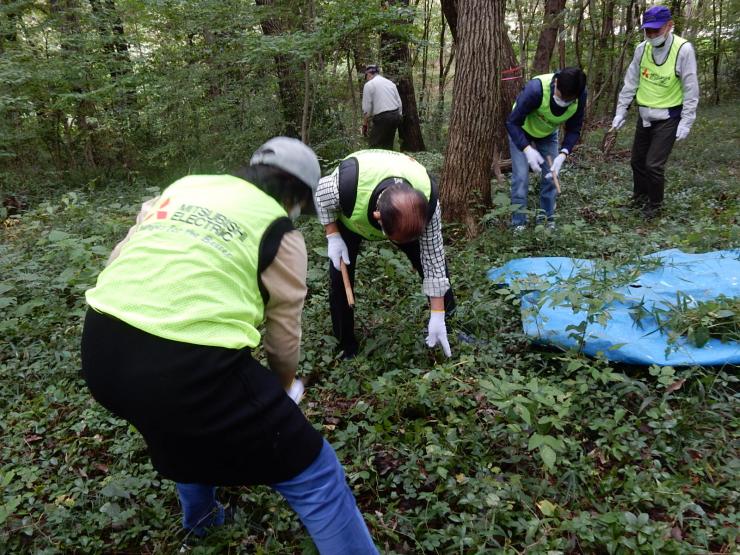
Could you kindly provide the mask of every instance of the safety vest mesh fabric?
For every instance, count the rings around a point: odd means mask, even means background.
[[[664,62],[659,65],[655,63],[653,56],[653,46],[646,41],[640,63],[640,77],[636,97],[637,105],[653,108],[669,108],[679,106],[683,103],[683,90],[681,80],[676,74],[676,66],[679,50],[688,41],[674,34],[670,50]]]
[[[537,138],[543,138],[552,134],[561,124],[569,119],[576,111],[578,107],[578,100],[569,105],[561,116],[555,116],[550,109],[551,89],[551,84],[554,74],[545,74],[533,77],[541,82],[543,94],[540,106],[534,111],[528,114],[522,127],[529,136]]]
[[[259,245],[268,227],[276,220],[288,215],[278,203],[249,182],[227,175],[192,175],[179,180],[168,187],[123,248],[120,254],[99,276],[95,287],[86,292],[87,302],[92,307],[153,335],[180,342],[237,349],[257,346],[261,340],[257,327],[264,319],[264,305],[258,283]]]
[[[392,177],[403,178],[415,189],[421,192],[429,202],[431,194],[431,181],[425,167],[407,155],[398,152],[376,149],[369,149],[354,153],[347,158],[355,158],[358,163],[358,178],[356,199],[353,211],[349,218],[341,214],[339,219],[346,227],[368,240],[381,240],[385,238],[382,232],[369,221],[369,204],[374,191],[381,182]]]

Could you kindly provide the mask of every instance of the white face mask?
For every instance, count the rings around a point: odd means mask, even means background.
[[[292,207],[291,208],[288,215],[292,221],[295,221],[301,213],[301,204],[297,204]]]
[[[651,47],[658,48],[662,46],[666,43],[668,37],[668,33],[663,34],[653,38],[649,38],[645,33],[645,40],[653,46]]]
[[[566,101],[556,95],[553,95],[553,99],[556,104],[560,107],[564,108],[568,106],[574,102],[574,100]]]

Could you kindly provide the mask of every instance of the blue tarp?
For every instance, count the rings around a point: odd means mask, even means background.
[[[671,249],[649,255],[638,265],[632,264],[617,268],[588,260],[562,257],[548,257],[516,259],[488,272],[489,280],[516,287],[523,292],[521,307],[524,332],[540,343],[572,348],[579,346],[577,327],[585,322],[585,332],[582,336],[583,351],[591,357],[600,353],[609,360],[645,365],[705,365],[740,364],[740,344],[712,339],[699,349],[683,336],[671,343],[652,315],[656,309],[667,310],[681,298],[692,304],[713,299],[719,296],[740,297],[740,249],[693,254]],[[588,322],[589,311],[583,309],[576,312],[567,298],[569,290],[577,295],[590,292],[610,300],[589,315],[593,321]],[[599,284],[614,283],[608,290],[600,289]]]

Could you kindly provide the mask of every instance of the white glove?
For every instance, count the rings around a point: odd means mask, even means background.
[[[340,261],[344,260],[345,264],[349,266],[350,262],[347,247],[339,232],[335,232],[327,236],[328,246],[328,255],[336,270],[340,271]]]
[[[612,127],[616,130],[618,130],[622,127],[623,127],[626,122],[626,119],[625,114],[617,114],[614,118],[612,123]]]
[[[558,175],[564,161],[565,161],[566,157],[565,153],[561,152],[554,160],[550,167],[550,171],[546,174],[545,178],[550,178],[553,174]]]
[[[305,389],[301,379],[296,378],[286,392],[291,399],[298,405],[302,399],[305,391]]]
[[[445,320],[445,315],[444,311],[432,311],[430,317],[428,325],[428,334],[426,338],[426,343],[429,347],[433,347],[439,344],[442,348],[444,353],[447,357],[451,357],[451,351],[447,335]]]
[[[680,141],[684,139],[688,136],[690,129],[689,127],[681,124],[679,124],[679,125],[676,132],[676,141]]]
[[[543,158],[538,151],[529,145],[523,150],[531,169],[535,173],[541,173],[541,166],[544,162]]]

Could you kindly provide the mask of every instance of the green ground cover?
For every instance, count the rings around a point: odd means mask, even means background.
[[[314,220],[302,222],[309,250],[309,294],[306,302],[301,372],[313,381],[302,408],[334,445],[381,552],[396,553],[726,553],[737,552],[739,458],[737,368],[634,368],[586,358],[577,353],[533,348],[521,332],[516,295],[485,281],[485,270],[519,256],[559,255],[627,262],[654,251],[674,247],[695,252],[738,247],[740,122],[734,107],[702,109],[688,142],[678,145],[669,164],[666,209],[661,219],[647,223],[625,205],[632,186],[627,156],[632,133],[623,131],[607,161],[598,149],[603,130],[592,131],[561,178],[564,191],[558,206],[559,228],[555,234],[536,228],[515,236],[505,230],[508,196],[500,185],[480,236],[468,241],[454,225],[445,228],[450,268],[459,303],[458,315],[448,323],[454,357],[448,361],[422,344],[427,314],[418,279],[403,256],[386,244],[368,246],[360,256],[356,289],[358,325],[365,340],[360,356],[352,362],[337,361],[328,312],[325,247],[320,226]],[[154,473],[137,432],[93,403],[79,374],[79,342],[84,290],[92,285],[114,242],[124,235],[140,203],[165,183],[137,182],[126,186],[94,182],[65,189],[51,182],[26,187],[30,208],[0,225],[0,425],[3,439],[0,448],[0,553],[175,553],[182,542],[174,486]],[[234,523],[210,535],[193,553],[313,553],[313,545],[286,504],[266,487],[223,489],[221,498],[234,508]],[[429,153],[418,158],[437,170],[442,157]],[[477,339],[470,344],[457,341],[459,331]]]

